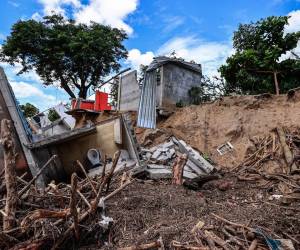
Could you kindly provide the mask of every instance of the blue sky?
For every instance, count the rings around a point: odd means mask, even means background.
[[[73,18],[78,22],[90,23],[90,20],[124,29],[128,33],[129,39],[124,43],[129,52],[129,58],[121,64],[126,67],[138,68],[140,64],[147,64],[151,62],[153,56],[167,54],[175,50],[178,55],[188,60],[193,60],[202,64],[204,74],[211,76],[217,73],[217,69],[232,52],[231,38],[239,23],[245,23],[272,15],[291,15],[290,25],[286,28],[287,32],[300,30],[300,0],[222,0],[98,0],[0,0],[1,13],[0,20],[0,45],[10,32],[11,25],[20,19],[39,18],[44,15],[54,11]],[[20,67],[11,67],[2,63],[1,65],[5,70],[20,103],[31,102],[43,110],[61,101],[68,101],[68,96],[61,89],[54,87],[44,87],[39,78],[34,72],[19,76],[15,75]]]

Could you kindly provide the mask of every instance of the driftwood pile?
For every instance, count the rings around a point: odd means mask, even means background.
[[[105,175],[105,167],[101,176],[97,176],[92,179],[87,176],[82,165],[77,162],[85,174],[85,178],[79,178],[74,172],[71,177],[71,184],[51,182],[44,190],[38,189],[34,186],[34,182],[42,172],[57,156],[52,156],[49,160],[29,182],[24,179],[25,175],[18,177],[15,171],[15,159],[14,142],[12,138],[12,126],[10,121],[6,120],[2,120],[1,127],[1,141],[4,149],[5,169],[0,175],[0,249],[67,249],[76,247],[87,244],[95,244],[99,246],[103,245],[104,236],[113,218],[105,217],[104,202],[119,192],[132,182],[128,175],[124,175],[119,187],[109,193],[109,188],[120,154],[120,150],[115,154],[111,169]]]
[[[266,189],[270,188],[275,189],[277,186],[277,195],[274,196],[274,199],[279,200],[286,205],[291,203],[294,201],[300,201],[300,133],[299,129],[291,130],[284,130],[282,127],[278,128],[270,134],[264,137],[253,138],[253,141],[255,148],[237,168],[233,169],[233,172],[237,172],[237,178],[241,181],[248,181],[261,182],[261,187]]]

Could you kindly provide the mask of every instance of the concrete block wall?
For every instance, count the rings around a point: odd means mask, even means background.
[[[161,67],[161,88],[156,88],[163,93],[157,93],[157,98],[158,96],[157,104],[162,107],[167,107],[172,106],[181,101],[187,104],[190,100],[188,93],[189,89],[194,86],[200,86],[201,82],[201,74],[191,70],[178,66],[174,64],[166,64]]]

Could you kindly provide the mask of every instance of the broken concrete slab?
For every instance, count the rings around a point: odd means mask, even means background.
[[[162,148],[166,148],[169,149],[175,147],[175,145],[173,141],[171,140],[167,142],[166,142],[160,146],[164,147]]]
[[[189,146],[182,140],[177,140],[174,136],[172,139],[175,144],[177,144],[181,153],[184,153],[188,155],[189,160],[193,162],[193,163],[207,174],[213,171],[214,169],[214,167],[206,160],[200,155],[201,154]]]
[[[152,154],[151,159],[155,160],[159,160],[158,159],[161,154],[161,152],[157,150],[158,151],[156,151]]]
[[[156,146],[152,147],[148,150],[152,153],[153,153],[159,148]]]
[[[189,168],[198,175],[205,175],[206,173],[200,168],[190,160],[188,160],[185,167],[186,169],[186,167]]]
[[[150,172],[150,179],[167,179],[172,177],[172,168],[169,166],[164,165],[160,164],[148,164],[147,170],[146,170],[149,174]],[[183,177],[186,179],[192,179],[198,177],[198,175],[186,169],[184,169],[183,173]]]
[[[147,168],[146,170],[149,175],[149,178],[154,180],[163,179],[168,179],[172,178],[172,171],[168,169],[164,168]]]
[[[183,173],[183,177],[187,179],[193,179],[197,177],[198,177],[198,175],[193,173],[190,171],[188,171],[184,169]]]
[[[131,160],[123,161],[119,160],[114,172],[118,172],[124,169],[125,168],[131,168],[135,166],[136,165],[136,161],[135,160]],[[101,175],[103,170],[103,166],[99,166],[101,167],[94,168],[89,170],[88,175],[89,177],[93,177],[97,175]],[[106,163],[105,173],[108,173],[110,170],[112,166],[112,163],[108,163],[107,165]]]
[[[148,164],[147,167],[147,169],[164,169],[168,168],[168,166],[159,164]]]

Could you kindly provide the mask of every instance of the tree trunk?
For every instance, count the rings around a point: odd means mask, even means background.
[[[81,98],[86,99],[87,97],[87,92],[88,88],[84,86],[83,85],[80,89],[79,94],[79,98]]]
[[[16,161],[15,144],[13,138],[13,126],[11,121],[4,118],[1,122],[1,142],[3,146],[4,153],[5,173],[5,179],[7,194],[6,199],[5,212],[6,216],[4,216],[3,223],[3,230],[9,230],[13,228],[15,223],[15,214],[17,206],[17,191],[16,168]]]
[[[76,98],[76,96],[75,95],[69,87],[68,85],[64,85],[62,84],[61,86],[67,93],[71,98]]]
[[[276,71],[273,72],[274,77],[274,81],[275,85],[276,95],[279,95],[279,90],[280,92],[278,80],[277,78],[278,72]]]
[[[68,93],[71,98],[76,98],[75,94],[73,93],[68,84],[61,75],[60,78],[61,84],[60,84],[63,89]]]

